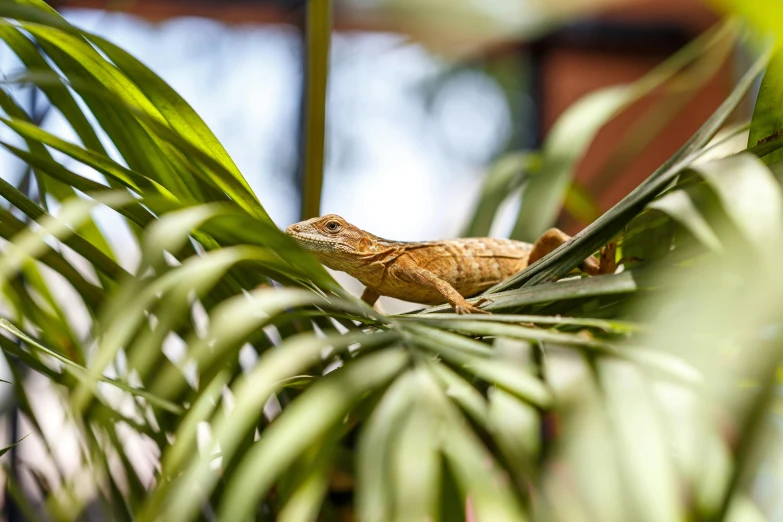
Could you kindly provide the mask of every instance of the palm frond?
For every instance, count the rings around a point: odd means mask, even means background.
[[[45,189],[46,201],[36,201],[10,183],[0,180],[0,193],[13,208],[0,211],[2,313],[0,347],[11,368],[16,410],[31,432],[6,458],[36,440],[57,463],[56,434],[36,405],[30,383],[40,383],[63,404],[67,426],[79,441],[75,467],[47,476],[31,462],[26,482],[7,468],[6,492],[27,516],[86,521],[94,508],[117,520],[301,520],[336,519],[335,490],[349,491],[349,509],[361,520],[719,520],[751,498],[761,456],[774,454],[778,446],[767,420],[777,415],[782,281],[776,262],[783,251],[783,207],[777,163],[767,155],[781,145],[771,139],[780,110],[773,103],[781,71],[771,62],[751,125],[751,149],[715,160],[696,161],[716,146],[712,140],[769,62],[770,53],[760,55],[725,102],[689,141],[644,183],[565,246],[488,292],[490,316],[457,316],[444,305],[397,316],[380,314],[343,289],[314,258],[279,230],[215,136],[179,95],[143,64],[112,43],[71,26],[40,0],[0,2],[0,37],[27,69],[9,85],[34,84],[70,124],[81,143],[70,142],[42,128],[15,101],[12,88],[0,89],[1,120],[20,140],[2,146],[29,166]],[[521,236],[552,224],[576,163],[606,120],[738,32],[734,24],[712,30],[638,84],[592,95],[565,115],[541,152],[515,154],[500,163],[486,181],[469,230],[488,232],[500,202],[511,192],[522,189]],[[107,208],[135,232],[136,267],[120,263],[93,214]],[[562,277],[613,237],[625,262],[618,274]],[[96,171],[98,182],[63,167],[52,150]],[[151,456],[134,451],[133,444],[145,444]]]

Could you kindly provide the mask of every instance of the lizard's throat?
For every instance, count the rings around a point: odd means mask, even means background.
[[[350,272],[363,265],[360,255],[352,253],[340,251],[329,251],[331,252],[316,251],[315,254],[321,263],[327,267],[334,270]]]

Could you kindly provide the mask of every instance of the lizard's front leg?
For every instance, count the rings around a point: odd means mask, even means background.
[[[369,306],[373,307],[379,298],[380,294],[369,287],[365,287],[365,288],[361,296],[361,300],[368,304]]]
[[[381,304],[377,302],[380,296],[378,292],[366,286],[361,296],[361,300],[380,313],[385,314],[385,310],[382,308]]]
[[[428,270],[419,267],[413,262],[403,257],[398,259],[390,268],[390,273],[392,277],[396,277],[403,281],[414,283],[422,286],[431,287],[441,294],[452,307],[457,314],[479,313],[484,314],[490,313],[471,304],[455,289],[447,282]]]

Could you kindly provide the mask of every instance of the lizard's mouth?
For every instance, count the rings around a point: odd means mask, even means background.
[[[286,229],[286,234],[290,236],[303,246],[304,248],[313,247],[310,249],[323,250],[325,246],[330,249],[336,249],[340,250],[346,246],[332,239],[328,239],[308,234],[304,234],[293,228],[294,224]]]
[[[290,236],[295,240],[300,243],[304,244],[309,243],[314,243],[318,241],[311,237],[294,230],[290,227],[286,229],[286,234]]]

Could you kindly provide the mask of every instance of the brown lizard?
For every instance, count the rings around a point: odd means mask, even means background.
[[[419,242],[403,242],[383,239],[360,229],[334,213],[290,225],[286,230],[299,244],[312,253],[326,266],[334,270],[343,271],[356,278],[366,286],[361,298],[372,307],[381,295],[408,301],[433,305],[448,302],[457,314],[476,313],[490,313],[467,302],[465,298],[475,295],[515,274],[567,241],[570,237],[556,227],[548,230],[533,244],[507,239],[485,238],[467,238]],[[583,270],[591,275],[602,271],[596,259],[590,256],[583,264]]]

